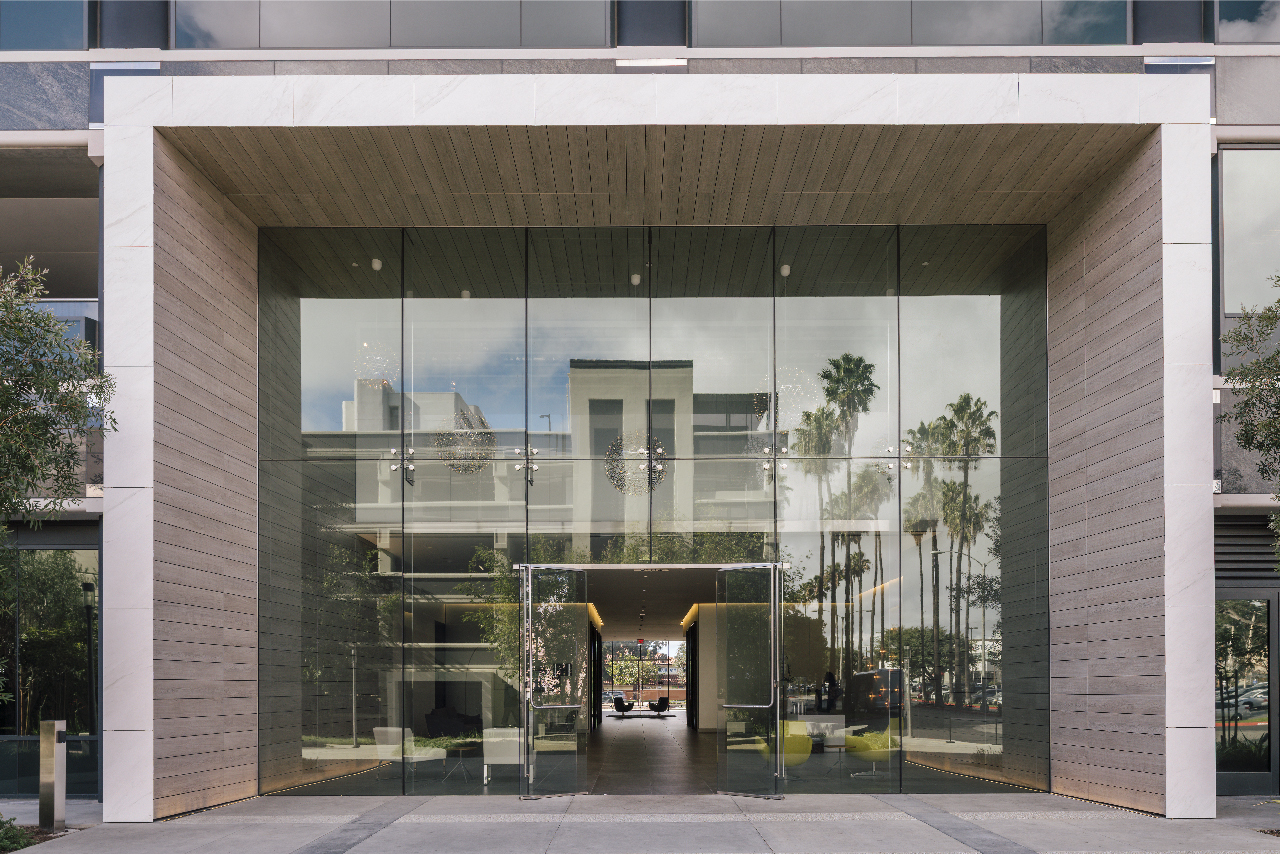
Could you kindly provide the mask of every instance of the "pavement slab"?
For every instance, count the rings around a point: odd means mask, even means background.
[[[525,800],[507,796],[316,797],[266,796],[151,824],[96,824],[32,848],[31,852],[122,853],[282,853],[411,852],[472,853],[701,852],[1014,853],[1047,852],[1280,852],[1280,838],[1258,833],[1259,828],[1280,828],[1280,801],[1258,798],[1222,798],[1218,820],[1173,820],[1056,795],[1030,792],[927,795],[798,795],[775,801],[718,795],[579,796]],[[33,810],[35,801],[9,808]],[[78,816],[93,816],[84,804]]]

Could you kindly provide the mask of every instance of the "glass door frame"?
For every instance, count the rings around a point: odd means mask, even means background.
[[[770,746],[772,761],[772,792],[744,792],[719,789],[718,794],[782,800],[784,796],[781,791],[785,770],[783,748],[781,663],[782,659],[781,582],[783,564],[775,562],[721,564],[717,573],[728,573],[736,570],[769,569],[770,601],[768,605],[771,703],[764,705],[720,704],[721,710],[738,709],[772,709],[772,742]],[[727,603],[720,603],[721,585],[717,577],[717,646],[727,644],[727,639],[722,636],[722,620],[728,613],[721,610]],[[717,750],[717,783],[727,781],[726,767],[727,751]],[[728,664],[726,651],[725,660],[717,663],[718,672]],[[726,696],[723,681],[717,680],[722,683],[718,688],[722,697]],[[718,742],[724,734],[717,733]],[[723,725],[717,722],[718,729]]]
[[[584,628],[590,624],[586,609],[587,597],[587,571],[580,565],[519,564],[514,566],[520,572],[521,628],[521,689],[524,725],[524,732],[520,742],[520,799],[528,799],[587,794],[575,789],[553,792],[534,792],[534,770],[535,766],[534,737],[539,711],[580,710],[579,715],[590,715],[589,698],[583,698],[579,705],[554,704],[537,706],[534,702],[535,666],[533,647],[534,575],[539,571],[572,572],[581,574],[581,590],[583,594],[583,616]],[[589,694],[592,686],[588,685],[583,688]],[[574,762],[585,762],[585,757]]]
[[[1219,579],[1215,588],[1215,602],[1226,600],[1262,600],[1268,603],[1269,660],[1268,675],[1269,697],[1274,697],[1280,685],[1280,641],[1278,634],[1280,626],[1280,586],[1259,587],[1254,580],[1225,580]],[[1216,791],[1218,795],[1280,795],[1280,745],[1277,740],[1277,720],[1274,711],[1268,710],[1268,735],[1271,756],[1269,772],[1216,772]],[[1216,727],[1219,716],[1216,706],[1217,690],[1214,686],[1215,752],[1218,739]]]

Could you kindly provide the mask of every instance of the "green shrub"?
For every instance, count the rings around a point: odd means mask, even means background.
[[[13,852],[33,845],[36,841],[29,831],[15,824],[15,819],[0,817],[0,853]]]

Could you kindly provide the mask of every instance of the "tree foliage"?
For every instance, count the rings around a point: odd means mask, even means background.
[[[1236,326],[1221,336],[1224,357],[1242,360],[1241,364],[1223,371],[1223,379],[1233,390],[1233,399],[1218,418],[1235,426],[1234,439],[1241,449],[1256,453],[1258,474],[1273,485],[1273,493],[1280,502],[1280,414],[1280,348],[1276,342],[1276,333],[1280,323],[1280,300],[1263,308],[1242,308],[1242,314]],[[1270,518],[1271,531],[1280,536],[1280,513],[1273,513]],[[1276,540],[1277,569],[1280,569],[1280,537]],[[1280,273],[1272,277],[1273,286],[1280,287]]]
[[[65,323],[39,307],[47,271],[35,269],[29,257],[14,272],[0,276],[0,518],[23,518],[34,524],[61,511],[70,501],[83,496],[82,449],[93,431],[115,428],[115,419],[106,407],[114,391],[114,381],[98,370],[98,354],[87,342],[68,339]]]

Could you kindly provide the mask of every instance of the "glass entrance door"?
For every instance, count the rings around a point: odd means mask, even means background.
[[[590,668],[586,572],[580,569],[551,566],[527,566],[523,567],[523,624],[522,640],[526,705],[523,746],[523,796],[532,797],[574,794],[585,792],[586,754],[589,729]]]
[[[1221,795],[1275,795],[1280,780],[1280,747],[1277,743],[1274,721],[1269,709],[1269,698],[1275,681],[1277,602],[1278,592],[1273,589],[1242,588],[1218,588],[1215,615],[1215,749],[1217,761],[1217,792]]]
[[[777,745],[779,702],[779,570],[776,564],[726,566],[718,571],[716,612],[719,712],[717,724],[718,788],[722,793],[777,797],[781,768]]]

